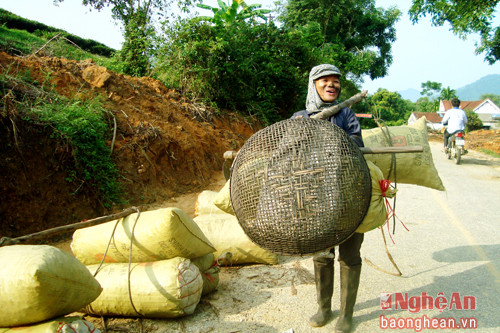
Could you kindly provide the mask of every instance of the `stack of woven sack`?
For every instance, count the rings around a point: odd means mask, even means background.
[[[214,191],[204,191],[199,194],[196,204],[194,220],[216,249],[215,256],[217,257],[226,252],[232,253],[232,265],[251,264],[276,264],[280,261],[278,255],[268,250],[264,249],[250,240],[241,227],[237,219],[234,215],[230,200],[229,187],[230,182],[228,180],[223,188],[218,192]]]
[[[101,286],[84,265],[67,252],[52,246],[44,245],[13,245],[0,247],[0,309],[0,333],[9,332],[52,333],[86,333],[90,332],[99,333],[100,331],[94,328],[92,324],[77,316],[63,317],[69,314],[79,310],[93,301],[99,296],[102,290]]]
[[[82,262],[95,277],[103,289],[99,297],[85,307],[83,311],[93,315],[162,318],[172,318],[192,314],[200,300],[201,296],[214,290],[218,284],[219,272],[213,253],[215,248],[192,219],[184,212],[177,208],[164,208],[132,214],[124,218],[95,226],[78,230],[74,233],[71,248],[76,258]]]

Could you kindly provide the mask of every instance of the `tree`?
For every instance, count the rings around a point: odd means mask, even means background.
[[[428,81],[421,84],[422,91],[420,93],[421,95],[431,97],[441,91],[442,84],[437,82],[432,81]]]
[[[493,28],[492,23],[497,5],[500,0],[414,0],[409,12],[412,23],[417,23],[421,17],[425,17],[429,13],[433,26],[443,26],[446,21],[451,25],[453,33],[461,38],[465,39],[468,34],[477,33],[481,36],[481,42],[476,49],[476,53],[485,53],[485,59],[489,64],[493,64],[500,59],[500,27]]]
[[[500,95],[492,94],[484,94],[480,96],[481,101],[482,100],[489,99],[499,107],[500,107]]]
[[[154,75],[168,86],[177,88],[187,95],[216,106],[220,109],[229,109],[257,116],[266,124],[272,123],[290,115],[294,111],[304,107],[308,73],[318,60],[317,44],[321,42],[321,34],[317,26],[308,26],[295,29],[286,29],[270,24],[262,24],[252,21],[236,21],[221,28],[195,19],[178,23],[168,31],[169,41],[161,49]]]
[[[156,31],[152,22],[153,10],[157,10],[156,14],[162,15],[165,8],[169,7],[172,0],[82,0],[82,5],[89,6],[99,11],[105,7],[111,6],[112,15],[113,19],[122,22],[124,29],[124,43],[122,49],[119,53],[119,59],[125,63],[123,70],[125,73],[138,76],[145,75],[150,70],[150,56],[148,53],[151,49],[154,36]],[[53,0],[57,4],[65,0]]]
[[[431,101],[428,96],[424,96],[424,97],[419,98],[416,103],[416,111],[421,112],[426,112],[428,113],[433,112],[437,112],[438,110],[437,103],[436,105],[435,100]]]
[[[404,100],[398,92],[391,92],[385,89],[380,88],[374,95],[368,97],[367,100],[373,111],[374,117],[384,121],[389,126],[396,126],[405,123],[413,111],[415,110],[414,103]]]
[[[345,72],[359,78],[366,74],[372,79],[383,77],[387,74],[388,68],[392,62],[391,43],[395,41],[396,35],[394,25],[399,19],[401,13],[395,6],[388,9],[376,8],[374,0],[338,0],[334,1],[328,0],[289,0],[288,3],[279,3],[280,19],[286,28],[294,28],[317,24],[324,38],[320,46],[324,62],[331,62]]]
[[[260,9],[261,5],[255,4],[249,6],[242,0],[232,0],[232,4],[229,6],[221,0],[218,0],[219,7],[214,7],[203,4],[196,4],[200,8],[210,10],[214,13],[213,17],[203,16],[198,17],[197,19],[211,22],[218,26],[227,25],[237,21],[242,21],[253,18],[258,17],[264,20],[266,20],[265,14],[272,12],[266,9]],[[239,7],[242,9],[238,12]]]
[[[452,89],[448,86],[447,88],[442,88],[440,96],[441,100],[450,100],[454,98],[457,98],[456,93],[456,91]]]

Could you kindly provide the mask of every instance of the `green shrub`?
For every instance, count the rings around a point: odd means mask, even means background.
[[[266,123],[272,123],[290,115],[294,111],[304,108],[309,70],[320,62],[321,56],[315,43],[321,40],[319,29],[305,28],[301,31],[295,30],[286,31],[271,24],[255,24],[243,22],[235,22],[228,26],[220,27],[198,22],[185,22],[169,31],[170,42],[159,50],[157,65],[153,75],[169,86],[180,90],[192,98],[215,102],[220,109],[237,110],[244,114],[257,116]]]
[[[466,127],[467,131],[471,131],[481,129],[483,128],[483,124],[479,117],[473,110],[469,109],[465,109],[466,114],[468,119],[468,122]]]

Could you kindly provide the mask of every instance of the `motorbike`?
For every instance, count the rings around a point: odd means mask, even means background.
[[[465,148],[465,138],[464,140],[465,135],[464,131],[458,131],[449,137],[448,142],[447,148],[445,152],[449,160],[450,159],[455,158],[456,164],[460,164],[462,156],[468,152]]]

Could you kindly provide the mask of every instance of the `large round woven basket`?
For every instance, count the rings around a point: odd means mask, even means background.
[[[328,249],[346,240],[357,228],[362,221],[369,207],[371,196],[371,181],[368,167],[362,153],[352,139],[339,127],[327,121],[305,118],[286,120],[276,123],[257,132],[242,147],[232,165],[230,181],[230,196],[234,212],[241,226],[250,239],[258,245],[273,252],[288,255],[305,255]]]

